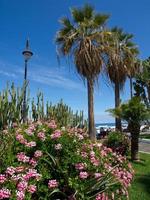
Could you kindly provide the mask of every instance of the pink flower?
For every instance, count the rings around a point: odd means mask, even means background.
[[[30,158],[29,164],[33,166],[34,167],[38,166],[37,165],[37,161],[33,158],[31,160]]]
[[[48,185],[49,188],[52,189],[50,188],[54,188],[58,187],[58,182],[55,180],[49,180]]]
[[[16,191],[17,200],[24,200],[25,199],[25,195],[23,191]]]
[[[18,125],[18,124],[14,122],[13,124],[12,124],[15,129]]]
[[[58,128],[57,127],[57,126],[54,120],[52,120],[49,124],[48,122],[48,127],[52,129]]]
[[[30,128],[25,131],[27,135],[32,136],[34,135],[33,130]]]
[[[132,169],[132,167],[131,163],[128,163],[129,170],[130,169]]]
[[[2,130],[3,134],[7,135],[8,134],[8,130],[3,130],[3,132]]]
[[[102,143],[98,143],[95,145],[99,148],[102,147],[103,144]]]
[[[15,168],[11,166],[6,169],[6,174],[8,174],[12,176],[15,172]]]
[[[77,136],[79,140],[83,140],[84,139],[83,135],[79,134],[77,134]]]
[[[83,158],[87,158],[87,153],[85,152],[81,152],[81,155]]]
[[[15,175],[16,174],[12,175],[11,180],[15,182],[18,182],[19,180],[23,180],[22,175],[21,174]]]
[[[39,132],[37,135],[40,140],[45,141],[46,137],[44,132]]]
[[[27,156],[26,156],[24,152],[21,152],[17,154],[17,157],[18,161],[25,163],[28,163],[30,158]]]
[[[77,163],[76,165],[75,163],[75,168],[78,170],[82,170],[86,168],[86,164],[84,163]]]
[[[107,156],[107,154],[103,149],[101,152],[101,156],[103,157]]]
[[[27,142],[26,138],[25,140],[22,134],[18,134],[17,132],[16,137],[17,142],[18,141],[22,144],[26,144]]]
[[[31,131],[35,131],[35,125],[33,124],[31,124],[29,128]]]
[[[95,166],[99,166],[100,161],[97,159],[93,159],[92,164]]]
[[[1,189],[0,190],[0,199],[6,199],[10,198],[11,194],[10,190],[6,189],[7,188],[3,188]]]
[[[38,158],[42,156],[43,155],[42,151],[38,150],[36,150],[34,154],[35,157]]]
[[[107,153],[112,153],[112,149],[111,148],[107,148],[106,152],[107,150]]]
[[[27,189],[28,191],[28,192],[32,193],[36,192],[37,187],[34,185],[29,185]]]
[[[23,191],[23,192],[27,189],[28,183],[29,182],[23,181],[21,182],[19,182],[17,186],[17,188],[19,191]]]
[[[29,169],[27,173],[25,174],[23,178],[25,178],[23,179],[27,181],[31,178],[35,178],[38,182],[39,181],[42,175],[36,172],[38,171],[34,169]]]
[[[36,146],[36,142],[32,141],[27,143],[24,145],[27,147],[35,147]]]
[[[79,177],[82,179],[86,179],[88,177],[88,173],[86,172],[80,172]]]
[[[90,157],[94,157],[95,156],[95,152],[93,151],[90,152]]]
[[[94,175],[96,179],[102,177],[102,174],[100,173],[95,173]]]
[[[100,193],[102,194],[98,194],[96,197],[96,200],[108,200],[108,196],[104,193]]]
[[[25,167],[23,166],[20,166],[16,167],[16,172],[19,173],[24,171],[25,169]]]
[[[53,134],[51,135],[51,139],[57,139],[61,137],[61,131],[59,130],[55,130]]]
[[[19,140],[24,140],[24,138],[22,134],[16,134],[16,140],[21,141]]]
[[[4,174],[0,174],[0,184],[5,182],[7,180]]]
[[[61,150],[62,149],[62,145],[60,144],[56,144],[55,147],[56,150]]]

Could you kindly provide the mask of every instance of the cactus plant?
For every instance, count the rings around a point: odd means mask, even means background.
[[[47,102],[45,105],[44,101],[44,97],[43,93],[39,91],[36,96],[36,97],[31,100],[33,101],[30,101],[30,96],[28,91],[27,102],[26,110],[28,118],[29,119],[35,121],[46,119],[55,119],[60,126],[73,126],[73,127],[81,125],[81,126],[86,125],[86,124],[83,111],[78,111],[74,112],[69,106],[64,103],[62,99],[56,104],[53,105],[52,102]],[[16,88],[13,83],[10,87],[7,83],[7,85],[6,89],[1,92],[0,95],[0,130],[5,129],[5,127],[11,127],[13,123],[22,123],[23,121],[23,105],[24,89],[28,86],[24,84],[22,88]]]

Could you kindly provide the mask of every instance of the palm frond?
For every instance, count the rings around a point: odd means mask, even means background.
[[[84,21],[84,15],[81,9],[73,8],[71,10],[72,16],[74,20],[75,23],[80,23]]]
[[[106,23],[109,18],[109,15],[103,14],[96,14],[94,18],[94,23],[96,27],[102,26]]]
[[[92,19],[94,13],[94,9],[91,5],[87,4],[86,3],[82,10],[84,17],[85,18],[89,20]]]
[[[103,41],[106,36],[107,36],[106,32],[103,28],[109,16],[104,14],[95,14],[93,7],[88,4],[87,4],[82,8],[72,8],[71,10],[72,18],[72,22],[67,18],[65,17],[60,20],[60,22],[63,26],[57,34],[56,39],[56,43],[58,44],[59,54],[62,55],[67,55],[72,56],[73,54],[74,61],[77,71],[82,78],[89,78],[93,81],[97,79],[102,67],[104,58],[104,46],[103,48],[104,43]],[[105,32],[105,34],[102,33]]]

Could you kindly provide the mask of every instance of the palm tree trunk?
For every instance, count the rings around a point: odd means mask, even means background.
[[[149,104],[150,106],[150,84],[148,84],[147,87],[148,98]]]
[[[130,97],[132,100],[133,94],[133,83],[131,75],[129,79],[130,79]]]
[[[138,155],[139,149],[139,140],[140,126],[137,128],[136,127],[134,131],[132,128],[131,135],[131,160],[139,160],[139,153]]]
[[[89,79],[87,79],[87,83],[88,95],[88,125],[89,135],[91,140],[96,140],[95,124],[94,121],[94,106],[93,99],[94,85],[93,80]]]
[[[120,88],[118,83],[115,83],[115,108],[117,108],[120,104]],[[122,131],[121,120],[121,119],[117,117],[116,116],[115,121],[116,130],[121,131]]]

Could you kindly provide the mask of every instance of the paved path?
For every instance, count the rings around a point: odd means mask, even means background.
[[[145,152],[149,152],[150,154],[150,140],[143,139],[141,140],[140,138],[139,143],[139,150]]]

